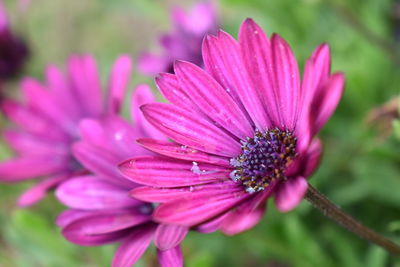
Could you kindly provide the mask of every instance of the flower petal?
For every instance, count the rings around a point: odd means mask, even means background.
[[[129,179],[139,184],[148,185],[159,187],[174,187],[191,185],[204,184],[227,178],[230,171],[218,166],[204,163],[198,164],[185,161],[158,157],[145,156],[143,157],[138,157],[125,161],[119,165],[120,171]]]
[[[65,165],[61,158],[37,157],[21,157],[19,158],[11,159],[0,163],[0,181],[5,182],[18,182],[24,180],[32,179],[54,174],[55,173],[67,171],[65,169]]]
[[[221,129],[212,124],[206,120],[177,106],[161,103],[154,103],[142,106],[142,109],[146,118],[157,128],[166,135],[177,142],[205,152],[223,156],[231,157],[239,155],[241,150],[239,143]]]
[[[202,113],[192,100],[188,97],[187,93],[180,85],[176,75],[167,73],[161,73],[155,78],[155,82],[160,92],[164,97],[166,99],[171,103],[178,106],[191,112],[196,112],[200,114]]]
[[[139,205],[143,203],[128,196],[128,190],[125,188],[116,186],[106,181],[94,176],[81,176],[70,179],[57,188],[56,193],[58,200],[68,207],[83,210],[95,210],[127,208]]]
[[[208,74],[200,68],[190,62],[176,61],[174,69],[181,86],[204,114],[205,114],[219,125],[236,136],[242,139],[253,135],[253,131],[252,127],[243,111],[224,89]]]
[[[108,213],[104,212],[101,214],[98,213],[92,216],[84,217],[69,224],[63,229],[62,233],[66,239],[73,243],[81,245],[95,245],[110,241],[115,241],[115,238],[122,238],[121,232],[131,227],[151,221],[151,217],[147,214],[143,214],[136,210],[121,210],[114,213]]]
[[[204,61],[207,70],[224,88],[241,107],[242,104],[259,130],[263,130],[270,125],[269,120],[261,102],[258,93],[252,85],[243,64],[240,53],[238,43],[228,34],[220,30],[218,37],[208,36],[204,40],[202,48]]]
[[[183,240],[187,234],[189,230],[187,227],[180,226],[176,225],[170,225],[160,224],[157,228],[155,235],[155,244],[158,249],[162,251],[165,251],[173,248],[179,245]]]
[[[161,204],[155,211],[153,217],[158,221],[169,224],[175,224],[190,227],[208,220],[218,215],[229,211],[234,206],[249,197],[249,194],[245,193],[242,188],[237,186],[236,188],[221,189],[212,191],[202,192],[197,192],[195,191],[181,199]]]
[[[305,178],[301,176],[296,177],[288,179],[287,181],[283,182],[279,185],[275,194],[275,203],[277,208],[282,212],[288,212],[294,208],[300,203],[304,196],[308,188],[308,184]]]
[[[229,168],[230,166],[228,158],[221,157],[210,154],[185,146],[183,146],[177,143],[166,141],[158,140],[147,138],[141,138],[136,141],[145,148],[162,155],[178,159],[181,159],[191,161],[209,163],[224,166]]]
[[[109,93],[108,98],[107,96],[108,101],[107,106],[109,113],[119,113],[121,109],[123,103],[123,99],[125,91],[130,79],[132,70],[132,63],[131,58],[127,55],[123,55],[118,57],[113,66],[110,74],[108,87]]]
[[[45,197],[46,193],[57,186],[63,181],[69,177],[65,175],[61,175],[56,177],[48,178],[46,179],[36,185],[32,187],[26,191],[19,197],[18,201],[18,205],[21,207],[27,207],[37,203],[38,202]]]
[[[315,122],[315,126],[314,133],[317,133],[331,116],[335,110],[343,93],[345,78],[343,73],[335,73],[325,83],[320,91],[320,93],[314,100],[311,114],[316,114]]]
[[[153,76],[157,75],[158,73],[168,71],[168,69],[170,62],[167,58],[161,56],[157,56],[149,53],[143,53],[139,56],[138,63],[138,70],[141,74]]]
[[[159,263],[161,267],[182,267],[183,265],[183,258],[180,246],[176,246],[175,248],[172,248],[168,250],[163,251],[161,250],[157,250],[158,258]]]
[[[129,267],[136,263],[140,258],[148,247],[153,238],[155,230],[155,225],[147,225],[149,226],[139,227],[132,231],[126,239],[121,244],[116,252],[112,262],[112,267]]]

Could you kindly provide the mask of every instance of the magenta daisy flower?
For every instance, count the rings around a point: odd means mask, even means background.
[[[138,139],[144,147],[162,155],[154,156],[136,157],[120,165],[120,169],[126,177],[145,186],[133,190],[132,195],[138,199],[160,203],[154,214],[155,219],[161,222],[191,227],[203,224],[198,230],[220,229],[227,234],[235,234],[253,227],[261,218],[265,211],[267,199],[274,197],[277,208],[284,213],[299,205],[307,189],[307,179],[318,165],[321,149],[319,140],[314,137],[335,110],[343,91],[344,77],[341,73],[330,74],[330,53],[327,44],[320,45],[308,60],[301,81],[296,60],[289,46],[279,35],[275,34],[269,39],[260,27],[249,18],[241,26],[238,42],[221,30],[216,37],[208,36],[204,41],[202,49],[206,71],[188,62],[175,62],[174,74],[162,74],[155,80],[161,92],[170,103],[152,103],[144,105],[142,109],[147,120],[174,141],[168,142],[151,139]]]
[[[138,145],[135,141],[138,137],[144,136],[156,138],[163,138],[161,134],[143,119],[138,107],[142,104],[154,101],[153,96],[147,86],[139,86],[135,93],[132,102],[135,126],[116,116],[110,116],[101,120],[85,120],[81,123],[82,141],[75,144],[73,150],[76,157],[92,174],[79,176],[70,179],[59,186],[56,191],[56,195],[60,201],[71,208],[59,216],[57,223],[63,228],[62,233],[71,242],[85,246],[101,245],[121,241],[121,245],[118,249],[113,260],[113,266],[130,266],[138,260],[153,240],[157,246],[159,262],[163,266],[182,266],[182,256],[179,245],[188,231],[187,227],[158,224],[152,221],[153,205],[129,197],[129,192],[138,185],[124,178],[119,172],[117,167],[118,163],[132,156],[153,154]]]
[[[4,132],[4,139],[16,151],[16,157],[0,163],[0,181],[13,183],[38,178],[40,182],[23,194],[19,200],[19,205],[24,206],[33,204],[42,198],[49,189],[56,187],[59,183],[83,170],[81,166],[72,155],[71,144],[79,139],[78,125],[83,118],[99,118],[106,115],[118,113],[120,109],[125,88],[130,78],[131,66],[131,59],[127,56],[121,56],[116,62],[111,72],[106,99],[103,94],[95,60],[90,56],[72,56],[69,61],[65,77],[58,68],[51,66],[46,69],[46,82],[42,84],[31,78],[25,78],[22,82],[23,101],[5,100],[2,106],[5,116],[14,124]]]
[[[0,0],[0,81],[6,80],[11,78],[20,73],[21,70],[28,56],[28,49],[24,41],[19,38],[11,31],[6,11],[2,2]]]
[[[159,42],[163,50],[162,55],[156,55],[149,53],[143,53],[139,60],[139,71],[144,74],[154,76],[161,72],[173,72],[173,62],[178,59],[192,62],[198,65],[202,65],[203,63],[201,53],[201,42],[205,35],[209,33],[215,33],[218,27],[217,24],[216,13],[213,5],[209,2],[204,2],[194,6],[190,12],[186,12],[180,8],[173,9],[172,14],[172,20],[174,29],[172,33],[162,35]]]

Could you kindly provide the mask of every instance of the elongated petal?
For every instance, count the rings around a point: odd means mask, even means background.
[[[280,112],[277,99],[278,95],[276,89],[274,78],[272,74],[272,64],[271,45],[269,39],[261,28],[251,19],[246,19],[241,26],[239,34],[239,39],[240,49],[243,61],[253,86],[259,92],[259,96],[264,106],[264,109],[267,113],[271,124],[281,126],[282,120],[280,116]]]
[[[171,249],[179,245],[183,240],[188,232],[189,229],[186,227],[175,225],[170,225],[160,224],[157,228],[155,235],[155,244],[159,250],[164,251]]]
[[[138,143],[146,148],[159,154],[174,158],[187,160],[190,161],[209,163],[223,166],[230,167],[228,158],[221,157],[206,153],[195,149],[172,142],[152,139],[148,138],[142,138],[137,140]]]
[[[307,190],[308,186],[307,182],[305,178],[301,176],[297,177],[291,178],[284,182],[279,185],[275,194],[275,203],[277,208],[282,212],[288,212],[294,208],[300,203],[304,196]]]
[[[252,127],[242,109],[237,105],[226,91],[208,74],[200,68],[193,64],[181,61],[177,61],[175,64],[175,72],[181,85],[185,90],[191,99],[194,101],[201,111],[214,121],[236,136],[242,139],[253,135]]]
[[[123,237],[119,233],[131,227],[151,221],[150,215],[142,214],[132,210],[113,214],[99,214],[88,217],[84,217],[69,224],[64,228],[62,232],[66,239],[73,243],[84,245],[89,245],[100,244],[103,242],[114,241],[116,236],[117,238]]]
[[[112,68],[109,79],[108,90],[109,90],[107,99],[108,101],[107,106],[109,113],[119,113],[122,107],[124,94],[130,79],[132,70],[132,63],[131,58],[127,55],[122,55],[116,60]]]
[[[194,114],[175,106],[162,103],[155,103],[142,106],[142,109],[146,118],[157,128],[166,135],[177,142],[203,151],[218,155],[231,157],[239,155],[241,150],[239,143],[221,129],[212,124],[206,120],[199,117]]]
[[[226,190],[231,189],[233,190],[238,186],[229,180],[226,181],[219,181],[215,183],[206,184],[200,185],[195,185],[187,187],[171,188],[159,188],[147,186],[137,188],[131,191],[130,194],[133,197],[146,202],[158,202],[160,203],[169,202],[173,200],[180,199],[191,195],[195,191],[197,195],[202,194],[214,193],[216,194],[222,190]]]
[[[183,258],[180,246],[176,246],[175,248],[172,248],[168,250],[163,251],[161,250],[157,250],[158,258],[159,263],[161,267],[182,267],[183,265]]]
[[[18,201],[18,205],[21,207],[27,207],[37,203],[38,202],[45,197],[46,193],[50,190],[54,188],[58,185],[63,181],[69,177],[65,175],[61,175],[56,177],[48,178],[46,179],[26,191],[19,197]]]
[[[171,103],[177,105],[190,111],[191,110],[196,107],[185,91],[181,88],[178,80],[174,74],[165,73],[161,73],[155,78],[155,82],[162,95]]]
[[[143,202],[133,199],[128,196],[128,190],[125,188],[116,186],[106,181],[94,176],[83,176],[79,177],[76,177],[67,181],[57,188],[56,195],[59,200],[68,207],[77,209],[86,210],[111,209],[127,208],[139,205]]]
[[[155,210],[154,215],[155,219],[164,223],[175,224],[190,227],[202,223],[218,215],[229,211],[233,207],[248,197],[250,196],[243,191],[241,187],[237,187],[236,189],[218,190],[220,192],[210,192],[206,194],[192,192],[192,194],[180,199],[162,204]]]
[[[307,152],[305,166],[304,171],[303,169],[302,176],[307,177],[311,176],[318,166],[319,164],[322,152],[322,145],[319,139],[314,139],[311,144]]]
[[[239,209],[232,211],[222,222],[220,228],[223,233],[227,235],[235,235],[254,227],[262,218],[265,212],[266,202],[262,202],[258,207],[253,210]],[[249,204],[245,202],[241,205]]]
[[[132,96],[131,107],[131,113],[132,119],[135,123],[135,128],[139,136],[143,136],[161,139],[165,139],[165,136],[146,120],[140,108],[142,105],[156,101],[155,98],[149,86],[144,84],[141,84],[136,87]]]
[[[70,209],[71,210],[66,210],[59,214],[56,219],[56,225],[62,228],[66,227],[69,224],[73,222],[81,219],[86,217],[90,217],[93,216],[94,211],[84,211],[80,210]]]
[[[71,56],[68,61],[68,70],[69,78],[71,82],[70,86],[70,90],[73,90],[77,100],[80,104],[82,109],[82,114],[92,117],[93,116],[99,116],[101,112],[101,99],[94,99],[91,91],[96,89],[90,87],[92,86],[87,78],[85,74],[86,70],[85,69],[86,59],[91,60],[95,59],[89,59],[90,56]],[[93,71],[97,73],[97,70]]]
[[[97,146],[89,145],[83,142],[78,142],[73,147],[73,152],[75,156],[85,167],[93,172],[98,176],[118,185],[133,189],[136,186],[130,181],[129,181],[120,174],[117,164],[120,162],[120,157],[114,154],[109,151],[105,151]]]
[[[202,184],[213,182],[218,180],[225,179],[229,176],[229,170],[217,166],[204,163],[200,164],[171,159],[147,156],[149,157],[139,157],[126,161],[119,165],[120,170],[126,177],[139,184],[148,185],[159,187],[172,187]]]
[[[150,244],[153,238],[155,229],[155,225],[150,225],[148,226],[140,227],[133,230],[120,246],[116,252],[112,262],[112,267],[130,267],[138,261]]]
[[[228,34],[220,30],[218,37],[208,36],[204,40],[202,48],[204,61],[207,71],[217,80],[239,105],[243,107],[250,116],[252,120],[259,130],[263,130],[270,125],[269,120],[261,102],[258,93],[252,85],[243,64],[237,42]]]
[[[331,116],[335,110],[343,93],[344,85],[345,78],[343,73],[336,73],[331,76],[326,82],[321,90],[321,95],[316,97],[314,100],[312,111],[312,114],[316,114],[315,123],[315,127],[314,132],[317,133]]]
[[[218,216],[195,227],[195,230],[201,233],[205,233],[205,234],[214,232],[220,229],[221,223],[230,215],[229,211],[228,213],[223,213],[223,214]]]
[[[60,159],[56,159],[48,157],[44,158],[44,157],[22,157],[0,162],[0,181],[7,182],[18,182],[24,180],[38,178],[60,172],[66,171],[65,169],[64,162],[60,161]]]

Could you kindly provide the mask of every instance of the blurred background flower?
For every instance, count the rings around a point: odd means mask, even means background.
[[[365,122],[365,117],[371,109],[384,103],[399,93],[400,76],[398,44],[394,42],[397,28],[393,19],[395,0],[348,0],[301,0],[294,2],[290,0],[222,0],[215,2],[219,24],[229,33],[236,36],[240,23],[247,17],[253,17],[269,35],[277,31],[291,44],[302,68],[306,59],[316,45],[325,41],[330,44],[333,61],[333,69],[341,70],[346,73],[347,81],[345,93],[338,109],[321,133],[325,152],[322,164],[311,181],[334,202],[372,228],[400,243],[400,155],[400,140],[391,135],[383,142],[377,139],[377,132]],[[170,10],[174,7],[181,7],[187,12],[199,1],[169,0],[130,0],[110,1],[104,0],[70,1],[34,0],[22,14],[14,0],[5,0],[11,25],[29,44],[32,56],[25,71],[31,76],[43,79],[43,68],[51,61],[61,66],[71,53],[92,52],[97,59],[101,77],[105,77],[117,55],[127,53],[136,58],[142,53],[158,47],[156,40],[162,33],[171,32]],[[233,237],[226,237],[219,233],[204,235],[190,233],[183,243],[183,251],[187,266],[365,266],[400,266],[399,261],[375,246],[369,245],[328,221],[305,201],[295,210],[287,214],[279,214],[271,204],[267,214],[259,224],[250,231]],[[30,210],[16,209],[15,201],[18,195],[31,185],[0,185],[0,266],[108,266],[115,250],[114,246],[83,248],[70,244],[63,239],[54,223],[56,214],[63,209],[52,196]],[[138,262],[137,266],[153,266],[158,263],[154,251],[150,251]],[[0,154],[2,160],[10,157],[11,152],[2,139]],[[133,80],[137,82],[152,82],[152,78],[135,74]],[[7,90],[16,88],[15,83],[7,83]],[[2,118],[2,127],[6,124]]]

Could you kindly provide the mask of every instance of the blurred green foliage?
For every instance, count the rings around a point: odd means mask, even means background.
[[[400,125],[398,121],[393,123],[394,133],[387,139],[379,138],[380,133],[364,120],[369,111],[399,93],[400,75],[400,65],[394,54],[399,45],[393,45],[394,36],[392,22],[394,0],[351,0],[347,1],[299,0],[223,0],[218,3],[221,25],[227,31],[236,36],[240,23],[247,17],[253,17],[268,33],[278,32],[290,43],[302,67],[305,60],[320,42],[329,42],[332,51],[333,69],[345,72],[347,79],[347,86],[338,110],[321,133],[325,148],[323,163],[311,180],[316,187],[345,210],[375,230],[400,243]],[[105,0],[69,1],[35,0],[27,10],[18,10],[14,0],[9,0],[5,2],[11,11],[13,26],[28,39],[33,54],[25,73],[42,79],[44,66],[51,62],[61,66],[70,53],[91,52],[98,58],[102,73],[106,74],[114,58],[121,53],[128,53],[135,57],[142,51],[149,48],[157,50],[156,39],[158,34],[169,29],[168,10],[173,4],[188,6],[194,1],[121,0],[117,1]],[[250,231],[233,237],[226,237],[219,233],[204,235],[191,232],[183,244],[187,267],[219,266],[298,266],[302,267],[337,266],[361,267],[400,266],[400,262],[381,249],[365,242],[336,225],[305,202],[293,212],[282,214],[269,205],[267,214],[261,223]],[[53,222],[61,207],[52,196],[28,211],[16,208],[15,199],[28,185],[20,185],[1,185],[0,190],[0,266],[109,266],[115,246],[84,248],[67,243],[62,237]],[[137,266],[152,266],[156,263],[154,249],[139,262]],[[134,74],[133,83],[146,82],[152,83],[151,79]],[[4,159],[11,154],[2,144],[0,158]],[[10,92],[18,87],[16,83],[8,85]]]

